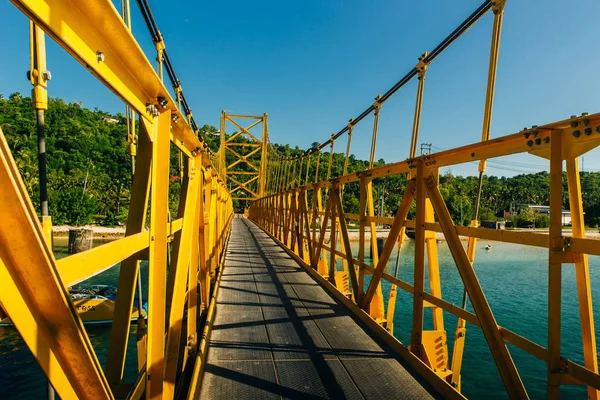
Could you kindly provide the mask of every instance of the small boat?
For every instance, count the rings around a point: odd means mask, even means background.
[[[105,285],[79,285],[68,289],[74,306],[84,324],[89,325],[111,324],[114,312],[116,295],[116,287]],[[131,321],[135,321],[139,318],[138,308],[134,306],[131,313]],[[10,318],[0,319],[0,326],[13,326]],[[146,317],[145,303],[142,307],[142,316]]]
[[[405,231],[405,235],[409,238],[414,240],[416,236],[416,232],[415,229],[406,229]]]
[[[491,250],[492,246],[489,244],[488,243],[485,247],[485,250],[489,250],[487,251]]]

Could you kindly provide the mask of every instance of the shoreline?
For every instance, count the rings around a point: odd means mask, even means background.
[[[79,227],[75,227],[67,225],[53,226],[53,234],[55,238],[68,238],[68,233],[70,229],[86,228],[94,230],[94,239],[116,240],[125,236],[126,226],[107,227],[94,225],[87,225]],[[548,235],[548,228],[538,229],[532,229],[524,228],[522,229],[515,229],[509,230],[515,232],[529,232]],[[586,238],[600,239],[600,233],[597,228],[590,228],[586,230]],[[359,229],[352,228],[348,230],[350,241],[356,242],[359,241]],[[387,238],[389,233],[389,229],[377,229],[377,238]],[[439,241],[446,241],[442,232],[436,232],[436,239]],[[563,236],[572,236],[571,228],[563,230]],[[365,233],[365,239],[370,239],[371,235],[368,228]],[[324,236],[327,240],[329,237],[329,229]],[[460,236],[461,240],[467,240],[467,236]],[[405,236],[404,241],[412,240]]]

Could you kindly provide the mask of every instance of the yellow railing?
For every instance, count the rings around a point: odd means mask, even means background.
[[[411,331],[410,353],[403,351],[408,361],[420,371],[418,359],[439,375],[438,389],[448,383],[459,389],[465,325],[465,321],[481,328],[510,397],[520,398],[528,396],[505,343],[510,343],[548,364],[548,387],[550,391],[564,384],[588,384],[590,397],[595,399],[600,389],[587,255],[600,255],[600,241],[585,238],[577,157],[600,144],[600,135],[579,135],[574,132],[584,127],[600,127],[600,113],[544,125],[511,135],[405,161],[298,187],[267,196],[252,203],[248,216],[290,251],[309,269],[319,274],[332,290],[349,299],[374,321],[387,329],[384,336],[399,349],[404,345],[392,338],[392,329],[397,287],[413,296],[413,321]],[[454,224],[438,187],[438,168],[485,159],[530,152],[550,160],[550,225],[549,234],[458,226]],[[473,268],[473,261],[461,243],[459,236],[548,248],[548,343],[543,346],[497,324]],[[582,325],[582,338],[585,367],[561,357],[561,264],[575,263],[580,314]],[[441,293],[435,232],[443,233],[473,308],[473,312],[444,300]],[[373,199],[366,189],[375,178],[406,174],[408,182],[395,217],[376,217],[366,211]],[[401,246],[406,228],[415,228],[414,282],[407,282],[384,272],[395,246]],[[360,211],[358,215],[345,213],[341,193],[343,185],[360,184]],[[564,235],[562,230],[563,162],[566,162],[566,175],[572,222],[572,237]],[[459,317],[459,326],[456,331],[452,361],[448,360],[448,349],[443,311]],[[351,252],[347,221],[359,221],[359,254]],[[389,225],[390,229],[381,253],[376,249],[377,223]],[[425,308],[431,308],[433,316],[433,329],[424,329],[423,313]],[[385,300],[380,283],[382,279],[391,283],[392,289]],[[366,262],[367,231],[370,237],[372,265]],[[416,200],[416,216],[414,220],[406,219],[412,202]],[[429,278],[429,289],[425,289],[425,270]],[[367,286],[364,277],[368,275],[371,279]],[[387,299],[387,314],[383,309]]]
[[[122,17],[110,1],[76,2],[57,0],[15,1],[14,3],[32,22],[36,40],[31,57],[44,57],[42,30],[55,40],[128,105],[127,118],[131,119],[134,112],[139,115],[137,144],[132,123],[128,122],[131,155],[135,165],[125,237],[81,253],[56,260],[19,174],[4,136],[0,131],[0,318],[9,316],[59,396],[64,399],[110,399],[120,397],[173,398],[176,391],[186,393],[188,387],[178,386],[182,376],[189,376],[203,361],[204,349],[201,345],[204,327],[203,322],[213,301],[216,279],[233,214],[231,197],[217,170],[213,167],[208,149],[198,138],[198,130],[177,79],[173,82],[176,100],[172,98],[162,80],[163,65],[171,78],[174,73],[159,32],[153,35],[159,55],[158,75],[130,32],[129,2],[124,2]],[[68,287],[111,267],[120,262],[118,289],[105,366],[100,365],[85,328],[72,302]],[[130,382],[123,379],[132,310],[141,261],[148,261],[147,320],[138,318],[137,361],[138,377]],[[171,144],[179,150],[182,179],[178,216],[171,222],[169,216],[169,170]],[[46,83],[34,80],[34,104],[43,111]],[[45,64],[38,62],[33,67],[43,69]]]
[[[454,396],[461,390],[461,371],[467,321],[481,328],[507,392],[512,399],[529,397],[505,343],[510,343],[548,364],[547,387],[549,398],[559,398],[561,385],[585,384],[590,399],[599,399],[600,386],[587,255],[600,255],[600,241],[585,239],[580,180],[577,158],[600,144],[600,114],[586,115],[531,128],[508,136],[490,139],[490,131],[499,47],[505,1],[485,2],[432,51],[421,56],[416,66],[384,94],[376,97],[375,102],[332,137],[298,157],[269,152],[267,175],[267,196],[252,203],[248,216],[277,240],[402,355],[410,365],[445,395]],[[438,153],[416,157],[426,74],[434,59],[490,9],[494,14],[481,142]],[[474,271],[476,242],[478,238],[548,248],[548,342],[543,346],[498,325]],[[487,159],[520,153],[528,153],[550,160],[550,229],[547,235],[525,232],[492,230],[478,227],[477,215]],[[374,168],[380,114],[386,101],[415,76],[418,82],[411,141],[406,161]],[[474,216],[469,227],[455,225],[438,188],[439,168],[478,161],[479,183]],[[561,356],[561,264],[575,263],[584,367]],[[455,305],[442,298],[436,232],[443,232],[465,289],[463,304]],[[394,217],[376,217],[372,183],[376,178],[406,175],[408,183]],[[347,170],[354,127],[370,114],[374,114],[369,166],[366,170],[351,174]],[[414,282],[406,282],[384,271],[396,245],[399,256],[406,228],[415,228]],[[393,322],[398,288],[412,295],[413,317],[409,343],[405,345],[393,338]],[[572,218],[572,238],[562,234],[563,162],[565,162],[569,201]],[[331,178],[334,143],[347,133],[347,144],[342,176]],[[345,213],[342,192],[349,185],[357,185],[361,188],[359,214]],[[458,317],[450,360],[444,320],[444,311]],[[359,223],[358,253],[351,252],[347,223],[350,219]],[[391,226],[382,251],[377,247],[377,223]],[[424,311],[431,308],[433,327],[424,328]],[[381,284],[382,279],[388,281],[392,288],[385,299]],[[415,220],[407,219],[412,203],[417,203]],[[322,151],[329,149],[329,164],[323,166]],[[466,297],[472,302],[474,313],[466,309]],[[468,238],[466,249],[461,244],[459,234]],[[371,265],[367,261],[367,244],[371,249]],[[425,275],[430,287],[425,291]]]

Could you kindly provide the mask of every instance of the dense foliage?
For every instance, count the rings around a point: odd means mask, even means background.
[[[123,114],[113,116],[105,112],[83,108],[80,103],[66,103],[60,99],[50,99],[46,117],[46,143],[48,159],[48,184],[50,212],[55,223],[85,224],[91,222],[111,224],[125,221],[129,203],[131,180],[131,160],[128,149],[126,127]],[[517,214],[517,203],[548,205],[549,179],[547,172],[509,177],[485,176],[479,218],[483,220],[492,220],[512,211],[515,225],[526,226],[535,221],[536,227],[542,227],[548,223],[544,216],[525,211]],[[37,142],[35,117],[30,98],[14,92],[7,100],[0,95],[0,126],[9,144],[28,191],[36,207],[39,203],[37,161]],[[456,223],[468,224],[473,215],[473,205],[477,188],[477,178],[456,176],[448,172],[440,176],[440,190]],[[407,183],[405,176],[391,176],[374,180],[376,214],[393,215]],[[600,223],[600,173],[583,172],[581,178],[586,224],[593,227]],[[173,215],[177,208],[180,171],[177,152],[174,148],[171,153],[171,183],[170,208]],[[346,185],[344,192],[344,204],[346,212],[359,213],[359,185],[355,183]],[[331,170],[331,177],[341,176],[343,170],[344,154],[334,152]],[[366,169],[369,162],[356,159],[353,155],[349,157],[348,174]],[[274,148],[280,155],[293,156],[302,154],[303,150],[275,144]],[[319,170],[319,181],[326,178],[329,153],[324,151]],[[203,134],[213,152],[220,146],[218,136]],[[316,156],[312,156],[309,182],[314,180]],[[565,178],[563,207],[569,208]],[[216,128],[206,125],[200,130],[205,133],[215,132]],[[241,155],[247,153],[250,148],[240,150]],[[378,160],[375,165],[383,165],[385,160]],[[228,159],[234,156],[228,153]],[[239,170],[248,170],[247,166]]]

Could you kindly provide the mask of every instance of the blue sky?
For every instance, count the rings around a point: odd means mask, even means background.
[[[435,46],[480,4],[480,0],[403,2],[383,0],[375,3],[355,0],[318,0],[297,2],[265,1],[232,1],[226,2],[149,0],[197,123],[217,125],[221,109],[240,114],[268,114],[271,140],[307,148],[314,141],[322,142],[369,106],[377,94],[383,93],[415,65],[419,55]],[[508,0],[505,11],[492,130],[492,138],[514,133],[526,127],[568,118],[572,114],[600,112],[600,80],[598,76],[600,31],[595,16],[600,15],[600,3],[596,0],[548,1]],[[426,78],[420,142],[431,142],[436,150],[480,141],[493,14],[489,13],[431,64]],[[54,76],[49,86],[49,95],[71,101],[83,101],[85,107],[122,113],[124,104],[57,46],[48,39],[48,67]],[[0,66],[0,92],[6,96],[15,91],[29,93],[31,89],[25,75],[28,65],[28,20],[8,1],[0,4],[0,34],[3,39]],[[390,162],[404,160],[408,155],[417,80],[406,86],[383,106],[376,157]],[[508,176],[545,168],[547,161],[528,155],[504,158],[488,169],[489,174]],[[355,130],[352,151],[359,158],[368,158],[373,119],[367,117]],[[151,60],[155,58],[152,42],[133,2],[133,32]],[[600,170],[600,151],[592,151],[584,158],[585,170]],[[476,174],[475,163],[451,168],[457,174]],[[336,147],[340,151],[346,146],[343,139]]]

